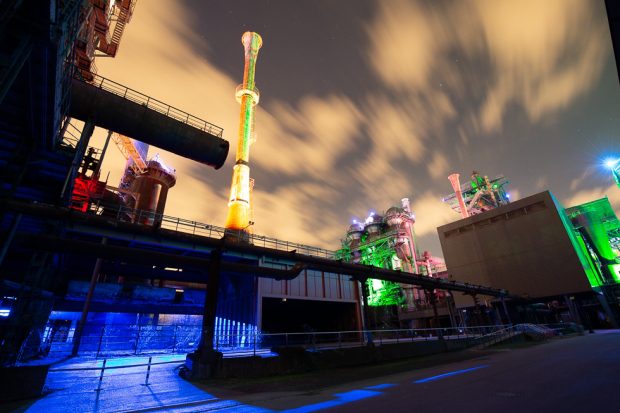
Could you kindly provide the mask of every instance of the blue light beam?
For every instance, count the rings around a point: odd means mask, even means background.
[[[339,394],[335,394],[336,400],[331,400],[314,404],[303,406],[296,408],[282,411],[288,413],[308,413],[338,406],[376,396],[383,394],[382,392],[367,390],[353,390],[348,392]]]
[[[418,380],[413,383],[417,384],[420,384],[429,382],[442,379],[443,378],[452,376],[469,372],[489,367],[488,365],[480,365],[482,366],[478,366],[466,369],[445,373],[438,375]]]

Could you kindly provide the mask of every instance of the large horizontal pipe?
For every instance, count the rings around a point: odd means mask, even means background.
[[[213,134],[151,108],[145,96],[144,103],[139,103],[109,91],[94,84],[90,84],[78,79],[72,79],[71,94],[71,103],[67,115],[83,121],[92,120],[96,126],[105,128],[176,154],[219,169],[224,163],[227,157],[229,149],[229,142]],[[162,105],[164,113],[166,106]],[[221,129],[213,127],[217,129],[221,134]]]

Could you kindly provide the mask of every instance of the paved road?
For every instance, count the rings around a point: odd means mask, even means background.
[[[300,392],[293,394],[266,394],[243,397],[239,400],[273,410],[303,413],[316,411],[335,412],[457,412],[461,413],[474,412],[620,412],[620,331],[554,340],[548,343],[512,350],[496,351],[485,356],[456,363],[380,377],[352,384],[325,389],[316,394]]]
[[[48,396],[14,410],[20,412],[101,412],[138,411],[186,413],[193,412],[263,412],[284,411],[302,413],[318,411],[333,412],[376,412],[385,413],[408,412],[502,412],[620,412],[620,331],[616,331],[556,340],[524,348],[475,353],[468,360],[453,362],[457,353],[407,363],[350,369],[341,369],[285,378],[194,385],[178,378],[175,364],[163,364],[153,369],[149,386],[144,386],[144,367],[113,370],[104,379],[101,392],[94,392],[98,380],[97,371],[88,371],[76,376],[68,373],[58,374],[49,384],[52,391]],[[436,363],[439,358],[444,364],[423,368],[424,363]]]

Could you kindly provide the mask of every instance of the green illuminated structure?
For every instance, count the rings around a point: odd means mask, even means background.
[[[583,265],[590,284],[593,288],[620,283],[620,223],[607,197],[566,209],[566,215],[564,224]]]
[[[337,251],[337,258],[347,262],[354,262],[365,265],[394,270],[400,268],[401,261],[396,253],[392,239],[394,234],[390,233],[383,233],[377,238],[368,233],[363,231],[363,227],[354,224],[348,234],[344,241],[341,249]],[[378,306],[401,305],[405,303],[405,297],[402,289],[399,284],[387,281],[374,279],[367,279],[366,284],[368,295],[368,305],[373,307]]]
[[[363,265],[412,273],[420,273],[421,268],[419,259],[420,255],[417,250],[414,229],[415,217],[411,210],[408,198],[403,198],[400,206],[394,206],[388,209],[383,216],[371,212],[364,222],[353,221],[342,243],[342,248],[337,252],[338,258],[344,261],[358,263]],[[373,279],[369,279],[364,286],[368,304],[372,307],[404,306],[412,307],[416,299],[420,299],[419,293],[408,286],[404,287],[396,283]],[[424,262],[424,270],[429,271],[430,263]]]
[[[620,159],[615,160],[610,162],[611,164],[610,168],[612,172],[613,177],[619,188],[620,186]]]
[[[374,241],[367,242],[368,235],[362,236],[362,242],[359,249],[360,255],[359,263],[366,265],[389,269],[397,269],[395,264],[399,262],[396,252],[390,242],[390,236],[385,236]],[[405,301],[405,298],[402,289],[399,284],[387,281],[374,279],[370,279],[366,281],[368,292],[368,302],[369,306],[403,305]]]

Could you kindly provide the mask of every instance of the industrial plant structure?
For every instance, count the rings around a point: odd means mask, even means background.
[[[360,287],[370,278],[396,283],[407,291],[413,304],[424,295],[404,286],[413,285],[427,292],[452,291],[508,297],[509,291],[445,280],[434,275],[433,259],[416,251],[411,211],[404,208],[390,209],[386,226],[396,230],[397,259],[375,267],[375,258],[346,262],[336,257],[333,251],[252,234],[249,153],[253,127],[253,112],[259,96],[254,84],[254,65],[261,42],[257,34],[244,35],[245,66],[244,83],[235,93],[242,103],[239,142],[226,228],[163,215],[168,192],[176,183],[177,173],[157,156],[147,158],[147,144],[218,169],[225,163],[229,146],[220,127],[96,74],[95,51],[111,56],[118,54],[120,40],[136,3],[132,0],[49,1],[47,8],[32,0],[3,2],[0,8],[0,51],[9,58],[0,60],[0,297],[0,365],[9,365],[56,351],[60,354],[91,352],[98,355],[148,351],[195,351],[189,359],[196,376],[206,375],[204,367],[217,360],[215,349],[238,349],[255,345],[260,333],[317,330],[359,330],[369,324],[361,303],[368,299]],[[118,188],[102,180],[101,164],[112,141],[128,159]],[[104,148],[93,148],[88,143],[96,127],[109,131]],[[370,240],[383,258],[383,220]]]
[[[502,174],[491,180],[486,176],[482,176],[476,171],[472,171],[471,180],[466,183],[461,185],[458,173],[451,174],[448,178],[450,180],[454,193],[443,198],[443,202],[448,203],[452,209],[459,213],[464,218],[490,210],[509,203],[509,196],[504,187],[509,183]]]
[[[361,328],[357,282],[343,275],[303,268],[301,276],[291,280],[288,269],[297,261],[270,257],[263,252],[220,254],[225,269],[216,280],[206,264],[216,246],[200,247],[200,242],[183,243],[187,236],[223,238],[231,229],[245,231],[249,223],[249,146],[252,139],[254,106],[258,103],[258,91],[254,85],[254,64],[261,41],[257,33],[247,37],[244,82],[236,94],[242,105],[239,146],[227,229],[163,215],[168,190],[176,183],[176,173],[157,156],[146,159],[149,144],[220,169],[229,150],[220,128],[96,74],[95,51],[116,55],[122,33],[136,3],[130,0],[54,2],[52,16],[26,4],[15,8],[7,18],[14,31],[5,31],[4,35],[32,37],[31,27],[16,23],[30,19],[35,24],[52,26],[53,39],[42,38],[34,46],[28,42],[28,50],[15,49],[15,56],[25,53],[21,67],[6,67],[10,82],[4,84],[6,96],[2,103],[3,199],[17,204],[3,203],[2,220],[4,235],[0,264],[3,279],[0,317],[3,363],[51,351],[91,350],[122,351],[132,343],[131,337],[150,331],[150,326],[164,332],[149,344],[154,348],[164,347],[171,328],[179,335],[178,351],[196,349],[201,336],[207,290],[217,294],[211,333],[219,344],[241,347],[249,345],[245,337],[261,329],[274,332],[300,330],[305,323],[317,329],[357,329]],[[15,114],[32,112],[43,100],[27,101],[27,89],[41,90],[54,85],[49,105],[41,109],[41,142],[36,139]],[[117,188],[100,179],[102,161],[112,141],[128,160]],[[265,237],[243,238],[249,249],[253,245],[330,258],[329,251]],[[95,127],[110,129],[104,148],[89,147],[89,139]],[[56,53],[59,57],[43,65],[36,57]],[[92,222],[115,223],[107,231]],[[27,207],[32,200],[43,209],[38,212]],[[282,317],[281,304],[286,304],[288,317]],[[239,275],[248,273],[268,277],[264,279]],[[32,74],[31,66],[42,71],[45,75]],[[167,258],[145,258],[154,252]],[[82,220],[80,225],[66,224],[74,219]],[[55,212],[68,218],[53,219]],[[50,84],[41,84],[39,79],[50,79]],[[325,316],[335,309],[339,316]],[[21,44],[7,41],[5,47]],[[34,158],[39,166],[30,168]]]
[[[3,2],[1,28],[3,63],[1,70],[0,125],[1,218],[3,237],[0,259],[2,306],[0,321],[2,343],[1,354],[4,363],[20,355],[25,356],[40,343],[51,311],[62,309],[61,296],[71,297],[72,283],[92,272],[97,257],[68,255],[33,248],[34,242],[26,238],[39,235],[57,236],[70,233],[62,222],[26,216],[23,208],[11,209],[8,202],[14,201],[69,208],[76,213],[112,217],[120,221],[158,227],[168,191],[175,183],[175,173],[158,156],[146,161],[147,145],[151,144],[218,168],[225,162],[229,143],[221,139],[223,129],[96,74],[96,55],[113,57],[117,54],[123,33],[132,16],[135,0],[60,1],[50,1],[47,8],[34,1]],[[128,157],[127,168],[119,187],[115,188],[100,180],[101,166],[111,138]],[[88,146],[95,127],[109,129],[108,139],[103,149]],[[108,239],[100,234],[94,237],[104,244]],[[116,281],[131,280],[115,274]],[[94,294],[87,281],[86,291]]]
[[[361,221],[354,220],[347,232],[337,256],[344,261],[376,267],[389,269],[436,278],[447,278],[447,272],[442,259],[432,256],[428,251],[420,252],[415,235],[415,216],[411,209],[409,199],[403,198],[400,206],[392,206],[382,215],[371,212],[365,220]],[[453,316],[449,295],[445,291],[425,290],[409,285],[369,278],[362,287],[367,298],[366,303],[369,321],[369,328],[406,328],[439,326],[441,317],[448,326]]]

